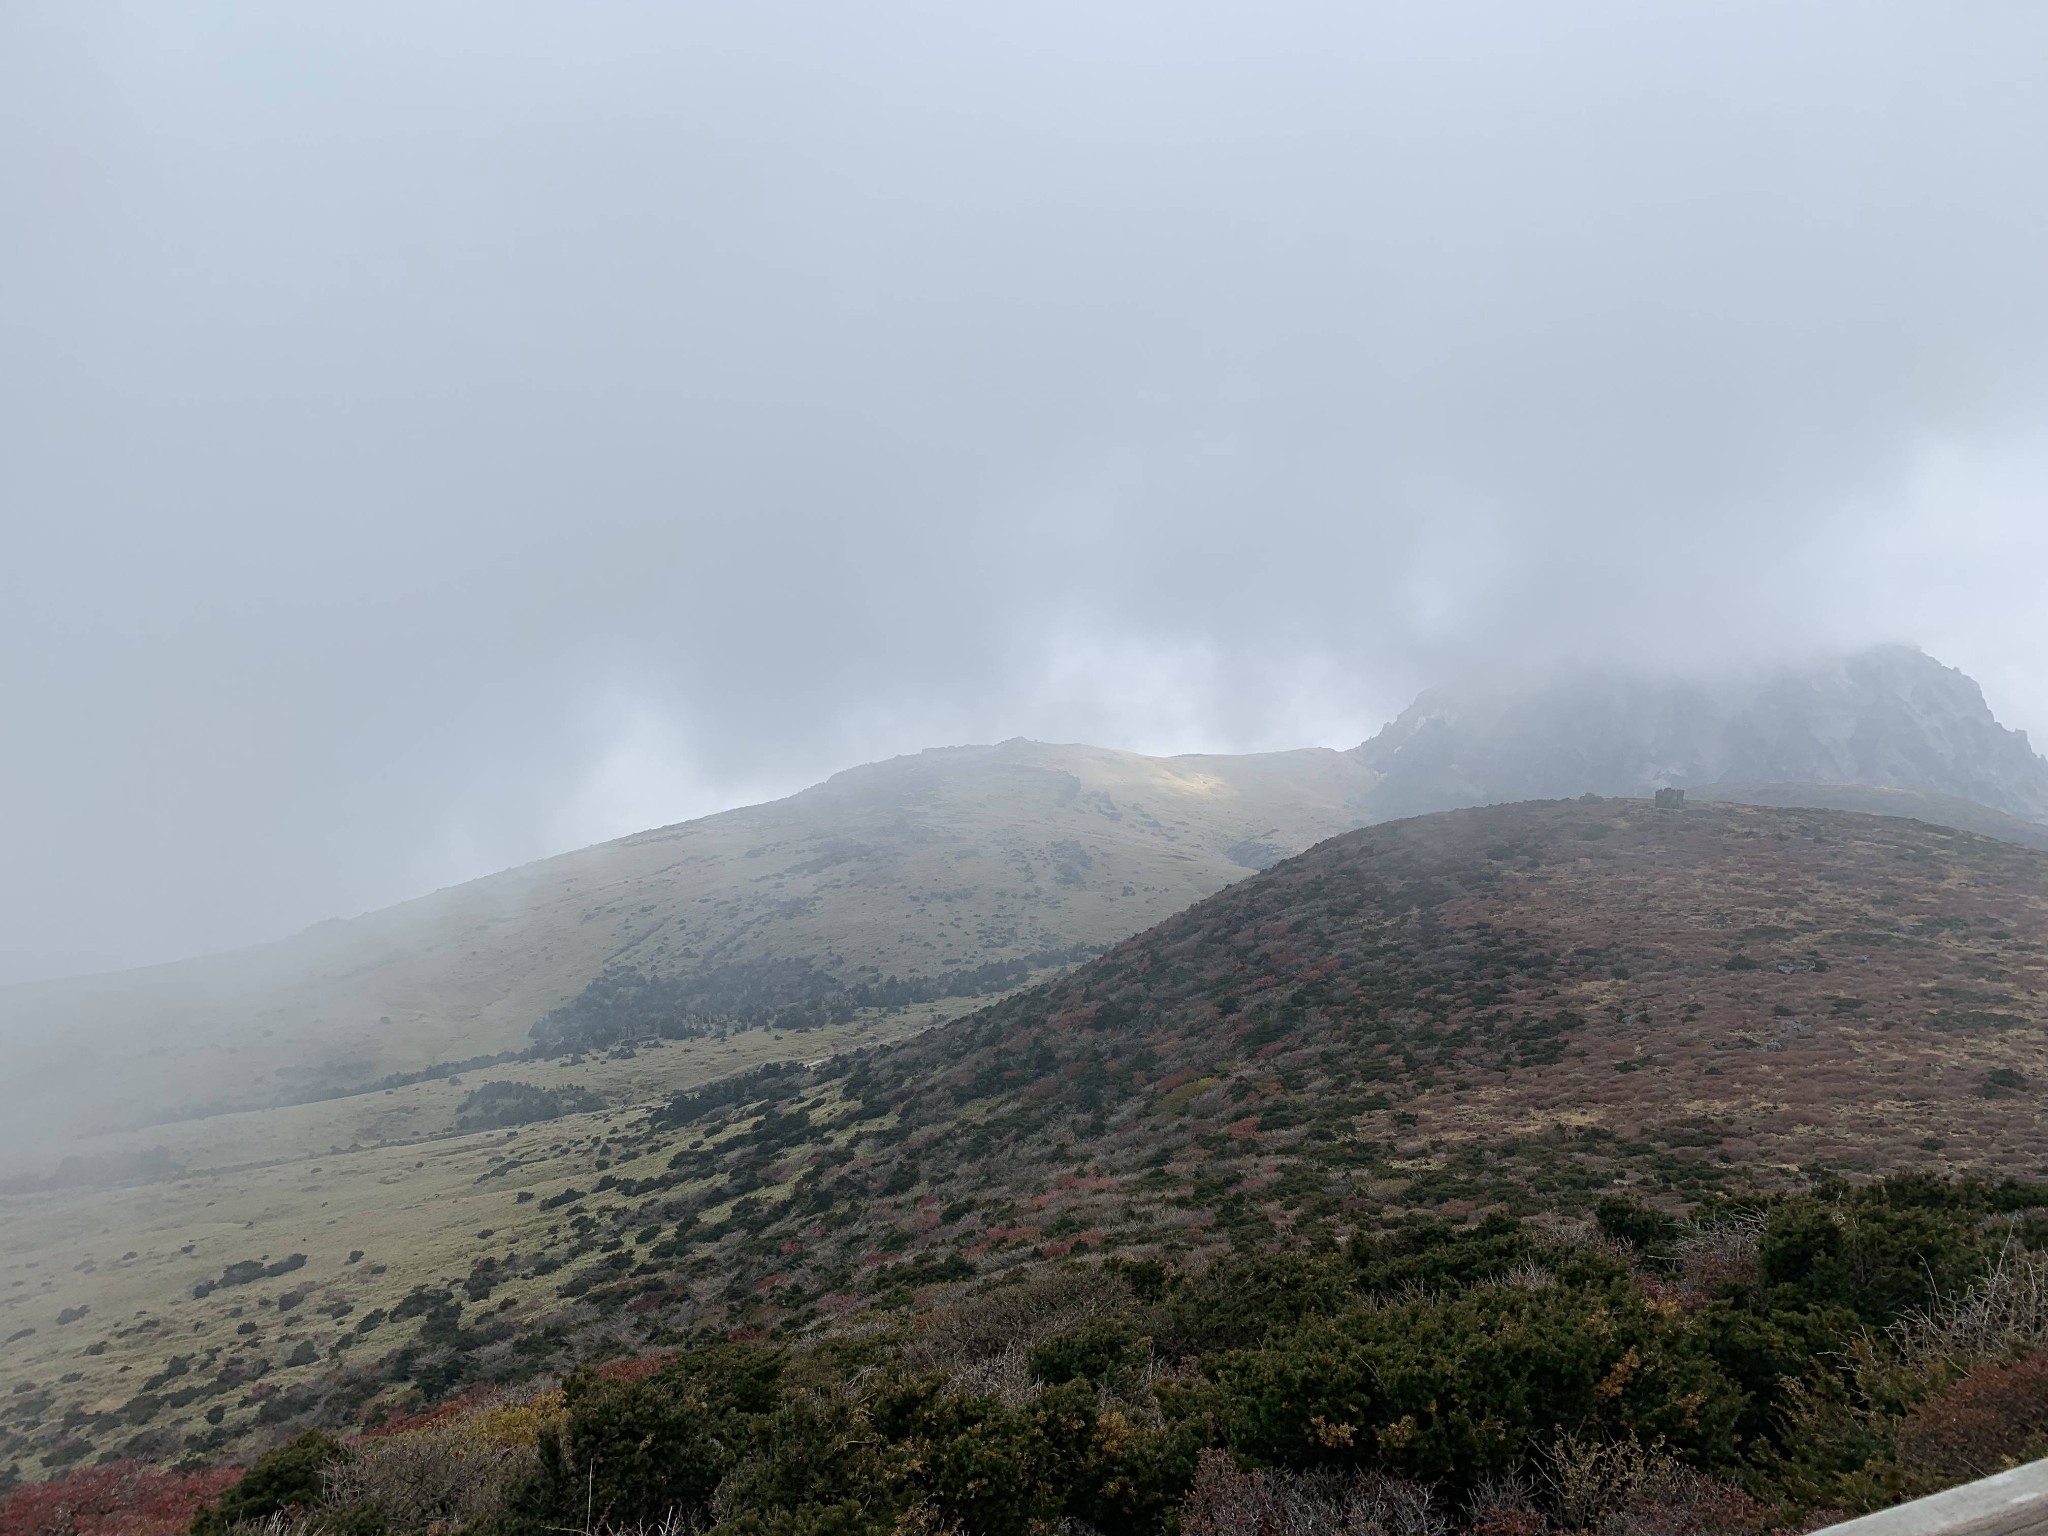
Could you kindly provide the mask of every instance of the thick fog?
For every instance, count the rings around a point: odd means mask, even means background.
[[[265,937],[578,843],[796,788],[842,765],[926,745],[1024,734],[1162,751],[1356,743],[1430,680],[1497,659],[1576,655],[1691,667],[1904,638],[1977,675],[2007,723],[2048,731],[2048,434],[2048,9],[2015,3],[1246,4],[88,5],[0,7],[0,678],[8,744],[0,760],[0,980],[141,962]]]

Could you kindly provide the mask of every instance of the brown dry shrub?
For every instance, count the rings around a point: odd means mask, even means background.
[[[1725,1286],[1750,1286],[1757,1278],[1757,1257],[1765,1220],[1760,1214],[1705,1226],[1695,1226],[1681,1233],[1674,1246],[1675,1282],[1681,1303],[1693,1311],[1709,1303]]]
[[[577,1536],[696,1536],[699,1528],[676,1511],[672,1511],[658,1520],[628,1524],[601,1523],[582,1532]]]
[[[999,1286],[931,1314],[905,1351],[905,1362],[912,1370],[943,1372],[962,1390],[990,1396],[1013,1406],[1033,1395],[1028,1360],[1031,1349],[1052,1336],[1130,1305],[1128,1285],[1115,1273],[1092,1267],[1050,1267],[1032,1272],[1017,1283]]]
[[[1181,1536],[1447,1536],[1451,1524],[1434,1505],[1433,1491],[1424,1485],[1367,1473],[1352,1474],[1240,1470],[1228,1453],[1209,1449],[1201,1454],[1194,1482],[1180,1509]]]
[[[1603,1443],[1565,1434],[1553,1445],[1544,1469],[1554,1520],[1561,1530],[1616,1536],[1751,1536],[1767,1526],[1769,1510],[1740,1489],[1683,1465],[1654,1446],[1646,1447],[1631,1439]]]
[[[498,1402],[455,1418],[429,1423],[410,1431],[359,1440],[353,1456],[328,1468],[325,1501],[332,1508],[369,1507],[382,1513],[394,1531],[452,1528],[487,1518],[499,1508],[514,1482],[536,1464],[540,1430],[561,1415],[560,1392],[550,1392],[511,1402]]]
[[[595,1367],[594,1374],[601,1378],[626,1382],[640,1381],[657,1374],[677,1357],[673,1351],[654,1354],[622,1358],[606,1362]]]
[[[1943,1368],[1961,1375],[1984,1363],[2010,1359],[2017,1353],[2048,1348],[2048,1254],[2007,1250],[1989,1272],[1960,1295],[1925,1312],[1907,1316],[1886,1331],[1901,1361],[1918,1371]]]
[[[25,1484],[0,1497],[0,1536],[47,1536],[53,1532],[74,1536],[183,1536],[195,1513],[241,1476],[242,1468],[232,1467],[187,1472],[146,1467],[129,1460],[78,1470],[50,1480]]]
[[[2041,1455],[2048,1447],[2048,1354],[2037,1353],[2008,1364],[1982,1364],[1910,1411],[1899,1427],[1896,1444],[1899,1463],[1922,1480],[1957,1481],[1986,1476]]]
[[[1519,1471],[1512,1470],[1481,1479],[1468,1500],[1464,1526],[1467,1536],[1538,1536],[1547,1529],[1549,1523],[1537,1507],[1534,1487]]]
[[[259,1519],[237,1521],[228,1527],[227,1536],[328,1536],[328,1529],[318,1516],[300,1510],[275,1512]]]

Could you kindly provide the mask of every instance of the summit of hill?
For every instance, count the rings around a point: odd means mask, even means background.
[[[1368,801],[1377,819],[1480,804],[1581,794],[1643,795],[1668,786],[1741,799],[1747,786],[1800,786],[1811,803],[1828,803],[1830,789],[1858,787],[1892,792],[1901,813],[1939,821],[1963,804],[2037,827],[2048,822],[2048,765],[2021,732],[1999,725],[1974,680],[1909,646],[1888,645],[1806,663],[1687,677],[1581,666],[1529,676],[1497,671],[1429,690],[1356,753],[1375,779]]]
[[[135,1134],[153,1124],[368,1092],[459,1067],[611,1047],[638,1037],[839,1020],[916,1003],[954,1012],[1095,953],[1274,862],[1352,828],[1437,809],[1589,792],[1633,795],[1682,786],[1699,798],[1858,809],[1961,827],[2033,846],[2048,846],[2048,767],[2020,733],[2000,727],[1971,680],[1915,651],[1895,647],[1709,682],[1587,670],[1519,680],[1507,675],[1435,689],[1359,748],[1170,758],[1025,740],[934,750],[847,770],[798,795],[585,848],[251,950],[143,970],[0,989],[0,1030],[28,1108],[0,1133],[10,1160],[47,1164],[64,1143]]]
[[[833,999],[850,987],[909,978],[935,994],[984,995],[991,965],[1010,978],[1074,961],[1263,866],[1357,823],[1358,764],[1336,750],[1175,758],[1021,741],[936,750],[849,770],[797,795],[581,849],[249,950],[141,970],[0,988],[0,1029],[29,1109],[0,1139],[45,1140],[382,1086],[391,1077],[531,1048],[536,1024],[607,972],[692,982],[700,1003],[722,1017]]]

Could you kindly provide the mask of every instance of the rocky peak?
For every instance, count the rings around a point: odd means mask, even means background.
[[[1380,778],[1366,798],[1373,816],[1401,816],[1461,805],[1595,793],[1641,796],[1665,786],[1698,789],[1724,783],[1865,784],[1959,797],[2035,822],[2048,822],[2048,766],[2022,733],[1999,725],[1974,680],[1910,647],[1884,646],[1826,660],[1733,676],[1684,680],[1583,667],[1534,679],[1499,676],[1431,689],[1356,753]]]

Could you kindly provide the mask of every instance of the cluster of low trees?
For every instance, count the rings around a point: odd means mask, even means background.
[[[629,965],[609,966],[572,998],[552,1010],[533,1026],[534,1051],[544,1056],[601,1050],[652,1038],[688,1039],[718,1030],[761,1028],[806,1030],[849,1021],[862,1009],[894,1009],[951,998],[983,998],[1021,986],[1035,970],[1076,963],[1098,952],[1090,945],[1044,951],[929,976],[841,978],[806,960],[762,959],[665,975]]]
[[[604,1098],[592,1090],[576,1085],[549,1087],[510,1081],[486,1082],[467,1094],[458,1107],[455,1127],[460,1133],[524,1125],[604,1108]]]

